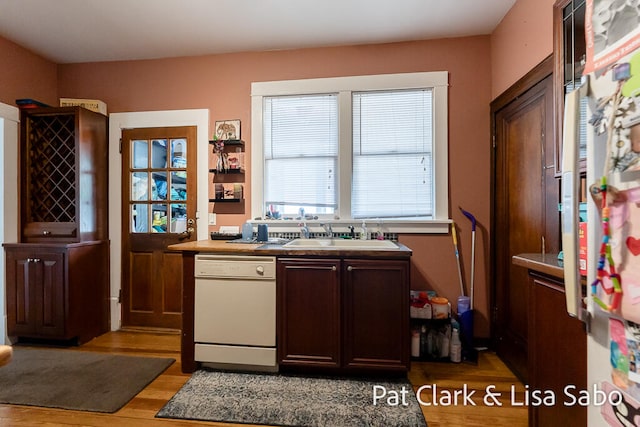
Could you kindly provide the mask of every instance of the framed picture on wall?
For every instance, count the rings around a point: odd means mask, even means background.
[[[241,127],[240,120],[226,120],[222,121],[215,121],[215,132],[214,136],[219,140],[239,140]]]

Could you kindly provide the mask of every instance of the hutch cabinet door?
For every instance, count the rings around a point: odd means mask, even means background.
[[[66,296],[64,270],[65,257],[63,253],[40,253],[36,252],[34,260],[32,263],[37,272],[35,276],[35,298],[36,316],[35,321],[38,335],[56,337],[65,335],[66,318],[65,313],[65,306]]]
[[[64,334],[65,324],[64,253],[35,252],[20,250],[13,250],[6,248],[7,272],[7,279],[6,287],[7,297],[8,335],[13,336],[60,336]]]

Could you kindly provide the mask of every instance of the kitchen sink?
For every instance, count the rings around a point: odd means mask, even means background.
[[[352,250],[375,250],[396,249],[400,248],[393,241],[387,240],[360,240],[338,239],[295,239],[283,245],[284,248],[293,249],[329,249]]]

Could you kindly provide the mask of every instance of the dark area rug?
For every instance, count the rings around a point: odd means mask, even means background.
[[[410,383],[406,380],[371,380],[266,374],[253,374],[200,370],[195,372],[187,382],[158,413],[156,417],[167,418],[287,426],[376,426],[408,426],[425,427],[426,423]],[[395,406],[387,405],[387,399],[381,400],[378,405],[372,405],[375,385],[399,392],[405,387],[407,406],[399,405]]]
[[[70,350],[31,348],[23,348],[16,346],[13,350],[13,357],[10,363],[0,368],[0,403],[14,404],[111,413],[117,411],[173,363],[176,359],[162,358],[123,356]]]

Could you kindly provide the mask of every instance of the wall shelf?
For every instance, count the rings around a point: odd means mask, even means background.
[[[211,173],[220,174],[244,174],[246,170],[242,169],[228,169],[221,171],[216,170],[218,169],[209,169],[210,174]]]
[[[209,144],[213,145],[220,142],[224,143],[225,147],[228,146],[240,147],[244,146],[245,142],[242,140],[209,140]]]
[[[242,201],[244,201],[244,199],[217,199],[213,198],[215,199],[209,199],[209,202],[212,203],[238,203]]]

